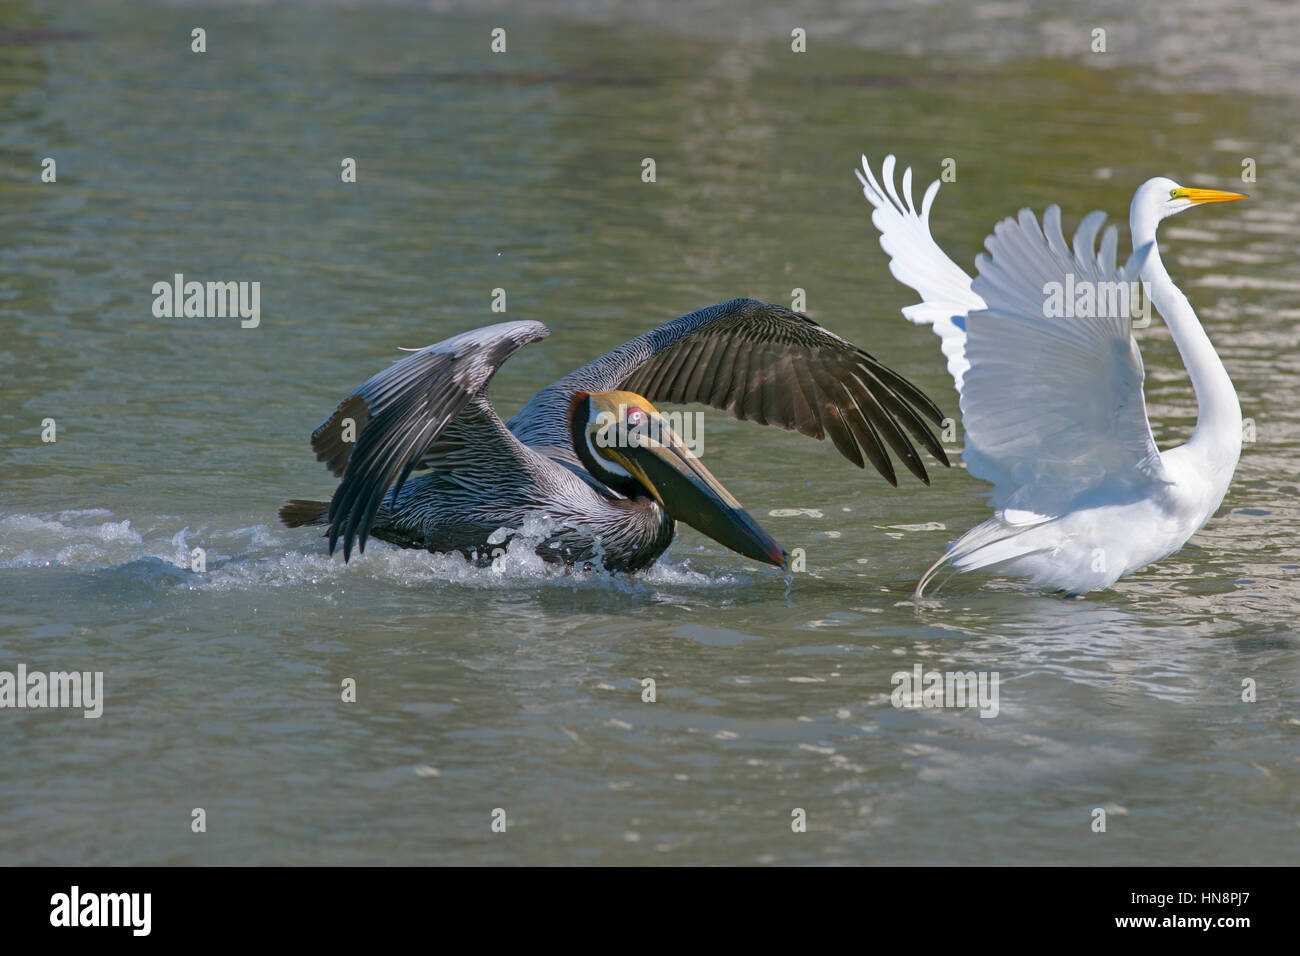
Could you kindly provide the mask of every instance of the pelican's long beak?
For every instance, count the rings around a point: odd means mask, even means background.
[[[1174,198],[1184,198],[1194,203],[1201,203],[1236,200],[1248,198],[1245,194],[1208,189],[1188,187],[1180,187],[1174,191]]]
[[[644,485],[670,516],[685,523],[730,549],[752,559],[783,567],[788,556],[782,547],[768,535],[684,444],[676,433],[656,411],[648,411],[649,422],[640,428],[620,432],[620,440],[608,449],[609,453]]]

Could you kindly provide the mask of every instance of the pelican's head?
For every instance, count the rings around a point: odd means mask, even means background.
[[[1131,223],[1147,225],[1154,236],[1154,227],[1162,220],[1199,205],[1207,203],[1247,198],[1244,194],[1183,186],[1166,177],[1155,177],[1144,183],[1135,193],[1132,201],[1130,215]],[[1134,228],[1135,234],[1140,230]]]
[[[569,407],[569,422],[574,449],[592,475],[612,489],[628,497],[652,496],[672,518],[682,521],[734,551],[759,561],[783,567],[787,554],[735,500],[682,441],[657,409],[645,398],[632,392],[614,390],[576,393]]]

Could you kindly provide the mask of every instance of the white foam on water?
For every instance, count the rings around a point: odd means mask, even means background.
[[[110,513],[100,509],[75,512],[61,512],[55,515],[43,516],[21,514],[0,516],[0,568],[38,567],[43,566],[106,567],[137,559],[143,546],[142,536],[130,527],[129,520],[97,522],[90,520]]]
[[[488,566],[480,566],[458,554],[435,554],[420,550],[397,548],[372,539],[364,554],[357,554],[346,564],[339,555],[329,556],[323,539],[309,532],[283,530],[261,524],[231,529],[191,527],[175,517],[159,516],[135,527],[130,519],[115,521],[106,509],[86,509],[42,515],[20,514],[0,515],[0,569],[58,567],[89,571],[122,568],[137,562],[161,562],[172,567],[180,578],[174,586],[197,591],[236,591],[338,582],[376,581],[407,588],[451,585],[491,589],[546,586],[570,589],[593,588],[644,594],[664,587],[693,589],[742,586],[754,579],[748,574],[729,571],[704,572],[690,568],[690,560],[659,562],[645,571],[634,575],[568,568],[543,561],[534,549],[552,530],[543,526],[520,528],[507,543],[498,545],[500,552]],[[204,549],[205,572],[190,571],[194,548]],[[493,538],[501,543],[509,536],[504,531]]]

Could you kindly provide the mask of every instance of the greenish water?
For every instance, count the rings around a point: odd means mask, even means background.
[[[1041,26],[968,23],[954,4],[923,4],[894,21],[895,4],[843,3],[803,12],[810,52],[789,52],[789,19],[777,4],[657,17],[557,5],[437,13],[417,6],[10,5],[0,24],[0,669],[104,671],[105,713],[0,710],[0,863],[1286,863],[1300,846],[1297,599],[1300,295],[1300,150],[1292,63],[1271,10],[1254,9],[1196,59],[1159,19],[1105,3],[1113,59],[1087,58],[1087,15],[1061,22],[1050,4],[1026,5]],[[507,289],[508,315],[547,322],[553,335],[513,357],[494,382],[494,401],[507,416],[541,385],[656,323],[740,294],[785,303],[801,287],[812,315],[920,383],[952,414],[957,406],[935,337],[899,316],[913,294],[891,278],[852,167],[893,151],[932,179],[947,156],[958,164],[931,217],[938,241],[967,267],[998,217],[1059,201],[1069,228],[1094,207],[1124,222],[1132,189],[1153,174],[1220,189],[1239,186],[1242,158],[1258,161],[1250,202],[1189,213],[1161,230],[1163,254],[1222,353],[1256,429],[1221,512],[1182,552],[1102,593],[1069,602],[972,575],[951,580],[936,607],[913,607],[912,586],[952,537],[986,517],[985,487],[956,468],[894,490],[810,440],[706,413],[708,466],[787,548],[805,548],[809,572],[784,578],[686,529],[656,569],[633,577],[561,575],[516,559],[493,571],[377,543],[346,568],[310,533],[277,526],[282,500],[331,493],[306,439],[339,398],[399,353],[493,321],[492,289]],[[892,674],[914,667],[1000,673],[1000,714],[891,707]],[[238,319],[154,318],[152,285],[186,278],[261,282],[261,325],[241,330]],[[1166,448],[1191,432],[1195,402],[1169,335],[1160,323],[1140,332],[1155,437]],[[1145,66],[1134,48],[1159,35],[1161,62]],[[508,54],[489,54],[489,30],[508,27]],[[192,27],[207,28],[208,53],[189,52]],[[206,573],[185,570],[192,547],[207,551]],[[57,184],[39,182],[44,156],[57,158]],[[358,183],[340,182],[341,158],[357,159]],[[1108,809],[1107,833],[1090,831],[1095,807]],[[641,182],[642,158],[656,159],[657,183]],[[791,809],[807,811],[807,833],[791,832]],[[207,811],[207,833],[190,832],[193,808]],[[58,442],[40,441],[44,418],[57,420]],[[493,809],[506,809],[507,832],[490,831]],[[656,680],[657,702],[641,702],[642,679]],[[356,680],[356,703],[339,700],[343,679]]]

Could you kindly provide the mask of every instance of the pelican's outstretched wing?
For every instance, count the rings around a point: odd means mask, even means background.
[[[563,448],[570,443],[566,414],[571,396],[578,391],[627,389],[655,402],[697,402],[728,411],[735,418],[791,429],[821,440],[828,436],[843,456],[863,468],[865,456],[894,485],[897,481],[886,447],[892,448],[913,474],[928,484],[927,472],[905,432],[909,433],[945,466],[948,459],[923,419],[940,424],[944,417],[936,405],[914,385],[860,349],[800,314],[783,307],[748,299],[735,299],[677,318],[618,347],[540,391],[509,423],[510,429],[527,445]]]
[[[454,444],[455,419],[465,410],[479,427],[474,428],[499,443],[518,444],[500,424],[486,398],[486,387],[499,366],[520,347],[549,335],[548,328],[536,321],[507,322],[470,331],[421,349],[381,371],[349,395],[313,433],[311,443],[317,457],[342,479],[330,502],[327,518],[331,554],[342,535],[345,559],[349,558],[354,539],[363,551],[373,519],[390,486],[395,496],[413,469],[421,465],[442,435],[443,445]]]
[[[1116,266],[1117,234],[1113,226],[1105,230],[1099,250],[1095,244],[1106,214],[1094,211],[1080,222],[1070,250],[1062,234],[1059,207],[1052,205],[1043,216],[1042,228],[1029,209],[999,223],[975,262],[979,273],[971,289],[988,305],[967,315],[965,355],[969,363],[960,400],[966,437],[965,461],[971,474],[995,484],[994,506],[1051,517],[1103,479],[1108,487],[1163,478],[1163,467],[1148,422],[1143,392],[1144,367],[1130,327],[1140,271],[1151,245],[1136,251],[1122,268]]]
[[[938,179],[931,183],[924,195],[919,214],[913,203],[911,188],[912,171],[909,166],[903,173],[901,199],[894,182],[895,157],[889,154],[882,163],[881,172],[884,188],[877,182],[866,157],[862,156],[862,168],[854,172],[863,186],[864,194],[873,207],[872,222],[881,233],[880,245],[890,258],[890,269],[895,278],[914,289],[922,298],[922,302],[904,309],[903,314],[912,322],[931,325],[942,341],[941,347],[958,392],[962,390],[964,373],[970,367],[965,353],[967,313],[984,307],[985,303],[971,288],[972,278],[942,251],[929,232],[929,214],[940,185]]]

